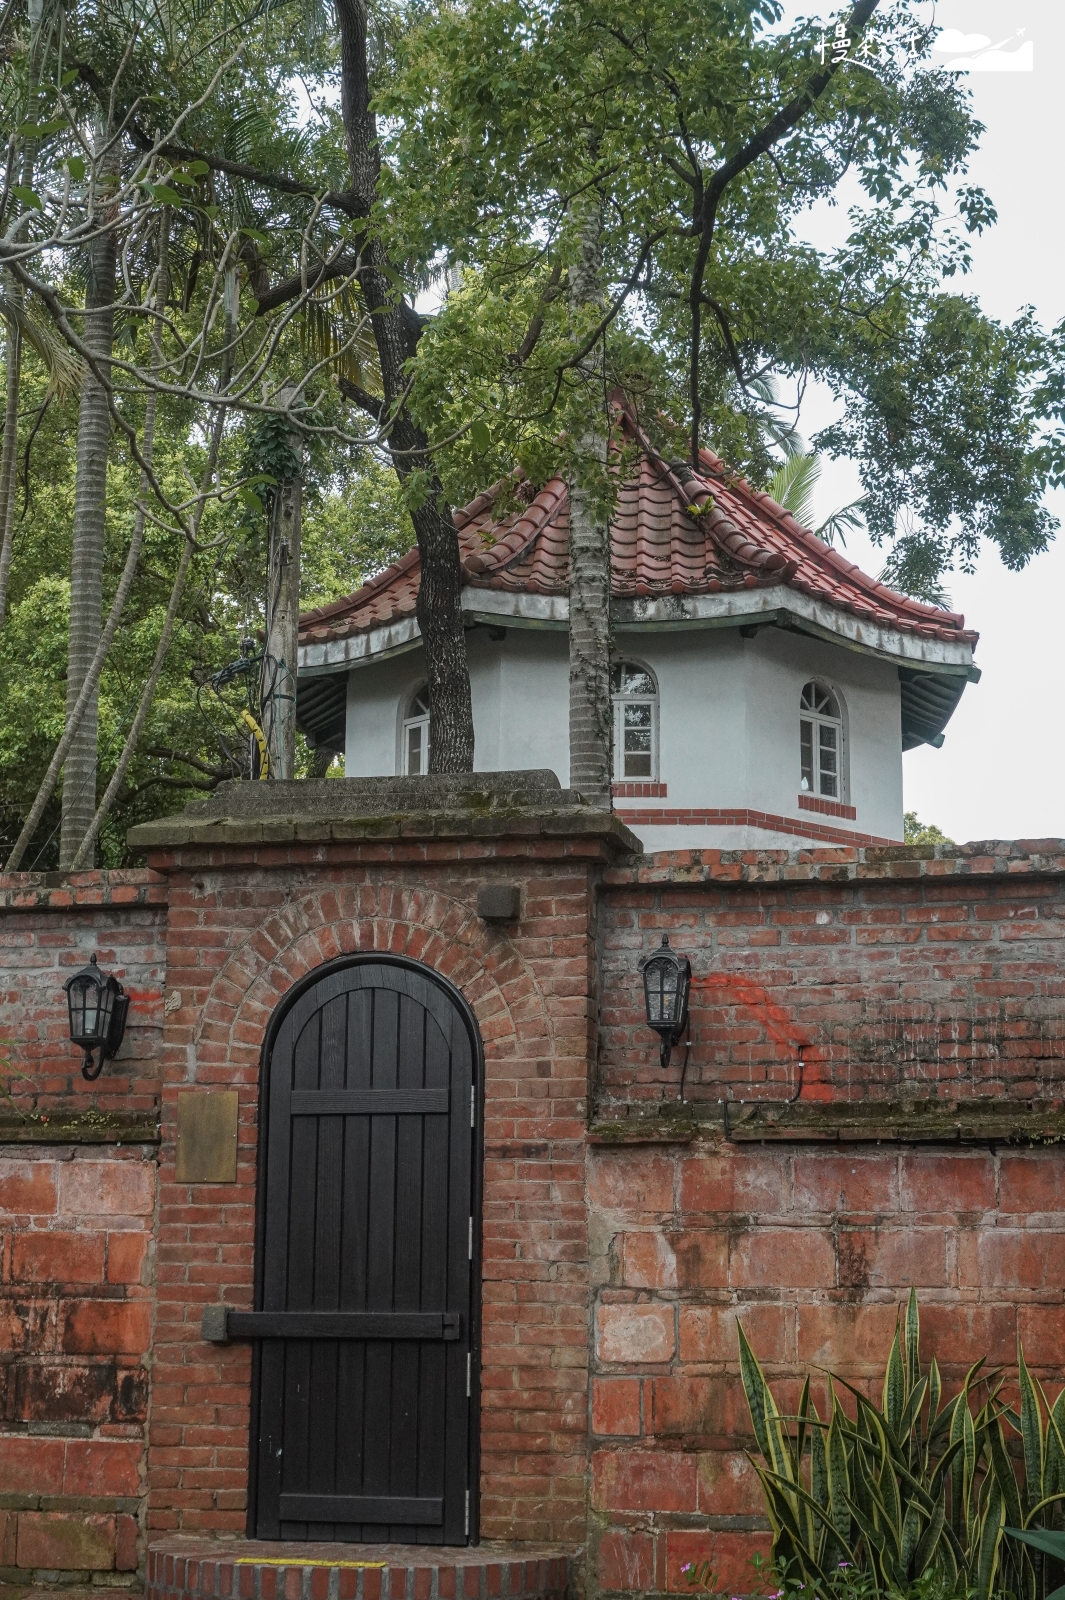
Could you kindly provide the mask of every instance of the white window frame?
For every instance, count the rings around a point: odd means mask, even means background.
[[[625,658],[615,663],[611,671],[612,731],[612,765],[614,782],[659,782],[659,722],[660,718],[659,691],[656,676],[646,664],[632,658]],[[624,766],[624,712],[626,705],[647,704],[651,709],[650,723],[651,729],[650,773],[635,775],[618,769]],[[626,693],[624,689],[614,690],[613,685],[615,676],[627,669],[647,675],[654,687],[652,693]]]
[[[406,713],[402,721],[399,776],[424,775],[428,774],[429,746],[429,718],[427,685],[422,683],[408,696]],[[419,730],[419,769],[417,773],[410,773],[410,755],[411,735],[415,730]]]
[[[846,728],[843,700],[837,688],[821,679],[808,679],[800,689],[799,793],[844,806],[849,800],[849,785]],[[834,730],[836,753],[836,793],[828,792],[822,787],[825,775],[820,760],[822,728]],[[811,775],[813,783],[809,781],[803,767],[803,723],[811,724]],[[806,706],[807,691],[812,689],[835,705],[835,715],[828,708],[818,709]]]

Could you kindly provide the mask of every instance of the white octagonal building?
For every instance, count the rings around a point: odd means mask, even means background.
[[[980,677],[972,658],[977,638],[959,615],[904,597],[867,576],[704,450],[700,475],[660,458],[629,416],[620,421],[639,451],[632,475],[621,489],[611,530],[615,808],[650,850],[897,842],[903,834],[902,752],[923,742],[937,745],[967,683]],[[525,482],[498,485],[455,514],[463,563],[463,594],[476,737],[475,770],[551,769],[568,784],[568,497],[564,481],[555,477],[538,489]],[[347,777],[415,774],[428,770],[428,725],[424,657],[415,611],[420,572],[416,549],[350,596],[301,617],[297,716],[310,742],[344,751]]]

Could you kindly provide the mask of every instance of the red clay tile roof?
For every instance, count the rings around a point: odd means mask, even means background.
[[[621,490],[612,526],[612,594],[617,599],[710,594],[782,584],[861,619],[930,639],[975,644],[979,634],[965,630],[963,616],[905,597],[874,580],[802,526],[767,495],[731,475],[712,451],[702,451],[702,473],[671,467],[655,453],[626,414],[621,424],[641,445],[637,471]],[[536,492],[527,506],[519,506],[497,520],[493,510],[505,487],[498,484],[455,513],[465,582],[468,588],[563,596],[568,590],[568,498],[565,483],[556,476]],[[420,573],[419,552],[413,550],[348,597],[300,616],[300,644],[311,645],[343,638],[414,615]]]

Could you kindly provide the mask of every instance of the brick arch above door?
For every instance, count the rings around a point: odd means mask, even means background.
[[[166,1040],[168,1063],[176,1068],[184,1056],[185,1082],[209,1083],[221,1068],[228,1083],[233,1081],[233,1067],[242,1066],[254,1078],[258,1071],[260,1048],[271,1013],[292,985],[320,965],[341,955],[370,951],[406,956],[427,966],[458,988],[475,1013],[489,1063],[515,1053],[519,1021],[524,1053],[535,1053],[538,1040],[545,1054],[551,1052],[558,1026],[534,972],[506,937],[486,925],[468,905],[440,891],[401,885],[365,885],[320,887],[294,897],[265,916],[226,960],[197,1005],[192,993],[182,998],[197,1017],[186,1043]],[[485,1092],[491,1098],[493,1073],[488,1065]]]

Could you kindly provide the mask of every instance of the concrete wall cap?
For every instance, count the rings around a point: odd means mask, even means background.
[[[459,774],[430,774],[422,776],[252,782],[239,780],[225,781],[208,799],[189,802],[182,818],[244,820],[283,816],[307,817],[314,816],[345,817],[521,805],[571,805],[584,802],[573,790],[563,791],[556,773],[547,769]]]

